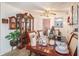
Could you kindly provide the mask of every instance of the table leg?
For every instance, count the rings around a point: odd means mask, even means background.
[[[31,50],[29,53],[30,53],[29,56],[33,55],[32,54]]]

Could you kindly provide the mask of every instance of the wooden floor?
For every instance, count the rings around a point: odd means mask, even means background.
[[[27,49],[25,48],[21,49],[16,49],[7,53],[1,56],[29,56],[29,50],[25,50]],[[34,52],[33,54],[32,52],[32,56],[35,56]]]

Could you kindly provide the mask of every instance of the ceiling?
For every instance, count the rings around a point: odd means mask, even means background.
[[[68,7],[69,9],[73,4],[77,4],[74,2],[5,2],[8,4],[14,7],[19,8],[23,10],[27,10],[35,12],[39,12],[37,10],[41,11],[40,12],[44,10],[52,10],[54,12],[63,12],[68,11]]]
[[[33,10],[38,9],[50,8],[57,9],[62,9],[70,7],[71,5],[75,3],[76,2],[6,2],[6,3],[18,8],[25,9],[35,9]]]

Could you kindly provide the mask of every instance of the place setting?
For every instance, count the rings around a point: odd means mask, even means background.
[[[62,37],[57,37],[57,39],[55,43],[56,45],[55,49],[56,51],[57,52],[61,54],[69,54],[69,51],[67,41],[66,43],[64,39],[66,38],[64,38],[61,36]]]

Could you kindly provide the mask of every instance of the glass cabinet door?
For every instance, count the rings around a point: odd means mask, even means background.
[[[30,29],[31,25],[30,27],[31,24],[30,19],[27,19],[26,22],[26,27],[27,31],[31,31],[31,27]]]
[[[29,17],[25,14],[17,14],[17,26],[20,30],[22,32],[28,31],[32,31],[34,26],[33,19]]]

